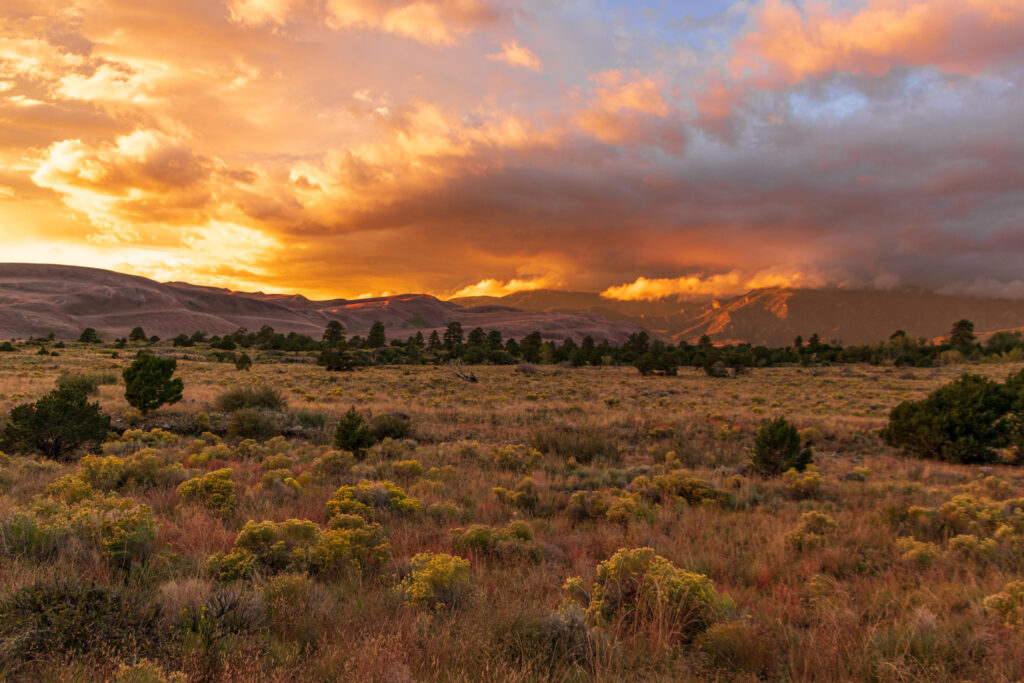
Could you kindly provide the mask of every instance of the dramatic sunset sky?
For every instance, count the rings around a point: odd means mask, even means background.
[[[2,0],[0,15],[0,261],[50,262],[101,267],[169,280],[324,297],[406,292],[500,294],[539,286],[603,292],[619,298],[726,295],[765,285],[915,287],[1024,297],[1024,0],[264,0]]]

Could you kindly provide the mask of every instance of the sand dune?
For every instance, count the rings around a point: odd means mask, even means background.
[[[500,330],[504,336],[520,338],[537,329],[547,339],[592,337],[619,343],[642,327],[630,322],[612,321],[592,313],[526,311],[503,305],[467,307],[426,295],[410,294],[375,299],[312,301],[300,295],[274,295],[238,292],[183,283],[159,283],[145,278],[96,269],[67,266],[30,264],[0,264],[0,338],[23,338],[53,333],[60,339],[75,339],[85,327],[93,327],[108,338],[126,336],[133,327],[142,326],[148,334],[168,337],[201,330],[210,334],[224,334],[244,327],[254,331],[267,324],[281,333],[296,332],[319,338],[330,319],[342,322],[349,335],[364,334],[376,319],[385,324],[389,338],[405,338],[420,331],[427,335],[436,328],[442,332],[449,322],[459,321],[467,332],[476,326]]]

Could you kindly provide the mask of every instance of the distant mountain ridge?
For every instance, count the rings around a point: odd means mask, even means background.
[[[340,320],[349,335],[364,335],[375,319],[385,323],[389,339],[441,330],[451,321],[460,321],[466,332],[477,326],[519,339],[536,329],[548,340],[593,338],[620,343],[642,329],[671,342],[694,342],[706,333],[716,343],[748,342],[756,345],[783,346],[816,333],[825,341],[836,339],[846,344],[872,343],[886,339],[896,330],[931,339],[947,335],[954,321],[965,318],[975,323],[979,337],[999,330],[1024,328],[1024,300],[945,295],[921,290],[815,289],[764,289],[708,303],[690,303],[667,299],[656,301],[615,301],[595,293],[539,290],[498,297],[472,297],[444,301],[430,295],[412,294],[356,300],[313,301],[302,295],[247,293],[180,282],[160,283],[141,277],[83,267],[29,264],[0,264],[0,338],[23,338],[54,333],[61,338],[76,338],[84,327],[93,327],[109,337],[125,336],[135,325],[162,337],[201,330],[211,334],[223,334],[244,327],[254,331],[267,324],[282,333],[297,332],[318,338],[329,320]]]
[[[420,330],[426,337],[434,329],[442,331],[452,321],[460,322],[466,332],[477,326],[501,331],[503,336],[521,338],[537,329],[545,339],[562,340],[569,337],[579,340],[586,336],[619,344],[642,327],[627,321],[612,321],[591,313],[526,311],[506,305],[468,307],[420,293],[358,300],[313,301],[303,296],[240,292],[179,282],[159,283],[146,278],[97,269],[72,266],[9,263],[0,265],[0,338],[24,338],[52,333],[63,339],[76,339],[84,327],[92,327],[110,338],[126,336],[133,327],[142,326],[147,334],[167,337],[200,330],[210,334],[226,334],[242,327],[254,331],[267,324],[280,333],[296,332],[319,338],[330,320],[342,322],[349,336],[365,334],[376,319],[385,324],[388,337],[404,339]]]
[[[741,296],[694,304],[665,299],[652,302],[610,300],[595,294],[543,290],[516,293],[505,297],[478,297],[452,300],[461,303],[508,303],[527,310],[580,310],[638,324],[665,340],[694,342],[706,333],[715,343],[748,342],[756,345],[787,346],[799,335],[806,338],[817,332],[823,340],[839,340],[846,344],[871,343],[884,340],[897,330],[932,339],[947,335],[955,321],[965,318],[974,322],[979,336],[1002,330],[1024,328],[1024,300],[987,298],[939,294],[917,289],[886,290],[826,288],[818,289],[773,289],[753,290]]]

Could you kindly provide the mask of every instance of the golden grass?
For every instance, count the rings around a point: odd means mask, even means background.
[[[906,561],[885,511],[900,504],[936,508],[961,492],[993,501],[1024,496],[1023,474],[1010,466],[975,468],[906,459],[883,445],[875,433],[898,401],[921,397],[968,369],[962,366],[913,371],[868,367],[758,369],[736,379],[715,379],[685,368],[678,377],[641,377],[633,368],[542,369],[530,376],[506,367],[476,367],[479,384],[463,383],[444,367],[387,367],[346,374],[330,374],[315,365],[257,361],[250,373],[200,359],[199,351],[178,362],[185,389],[183,402],[157,410],[148,425],[187,429],[223,390],[242,384],[269,384],[285,393],[291,409],[323,412],[329,426],[350,406],[374,415],[398,409],[411,415],[416,444],[388,459],[377,446],[354,472],[321,482],[302,477],[328,445],[294,440],[289,446],[293,475],[304,482],[301,495],[264,485],[259,456],[192,467],[200,472],[231,466],[239,504],[229,513],[181,504],[172,487],[120,491],[153,508],[159,523],[155,555],[126,575],[79,548],[69,548],[49,565],[7,555],[0,564],[0,601],[27,585],[56,580],[58,571],[130,589],[174,605],[203,600],[212,587],[202,569],[209,554],[227,551],[247,520],[309,519],[323,526],[328,520],[326,503],[339,485],[391,475],[390,460],[417,459],[426,474],[401,478],[400,484],[421,501],[424,511],[408,516],[381,513],[398,574],[419,551],[453,553],[450,529],[475,523],[500,527],[514,519],[527,519],[545,553],[542,562],[471,557],[476,596],[462,611],[426,613],[403,603],[388,573],[321,585],[307,619],[316,626],[314,644],[300,647],[271,627],[227,638],[209,650],[182,639],[160,653],[163,670],[222,680],[730,680],[932,680],[943,679],[1008,680],[1024,678],[1024,638],[983,609],[983,600],[1020,576],[1024,561],[1009,564],[966,559],[938,540],[938,555],[923,563]],[[650,547],[679,567],[706,575],[736,602],[736,623],[694,643],[666,642],[656,628],[637,628],[573,659],[546,660],[523,625],[548,619],[566,597],[561,584],[572,575],[591,583],[597,565],[623,547]],[[571,521],[564,508],[576,489],[619,491],[640,473],[650,476],[678,467],[730,493],[730,502],[689,506],[679,500],[659,502],[654,522]],[[566,424],[617,443],[620,461],[576,466],[548,454],[531,476],[540,502],[532,512],[500,501],[492,488],[514,489],[525,475],[495,468],[490,453],[498,444],[528,444],[535,431]],[[759,423],[780,414],[814,437],[821,492],[796,497],[782,478],[768,481],[740,474]],[[121,372],[132,353],[111,359],[109,349],[71,345],[56,358],[7,353],[0,367],[0,411],[44,395],[61,372]],[[0,477],[0,522],[45,493],[47,485],[76,466],[35,467],[15,458]],[[56,656],[33,664],[32,674],[67,678],[106,674],[120,663],[96,657],[71,664]],[[786,539],[808,510],[826,514],[837,522],[823,541],[797,550]],[[123,428],[128,411],[120,386],[102,386],[99,403]],[[159,452],[178,463],[197,449],[187,438]],[[976,365],[968,370],[1000,379],[1020,366]],[[425,511],[433,503],[454,505],[459,519],[434,518]],[[757,640],[756,656],[738,657],[731,637]],[[262,578],[243,586],[258,598]],[[448,466],[454,471],[433,477],[429,470]]]

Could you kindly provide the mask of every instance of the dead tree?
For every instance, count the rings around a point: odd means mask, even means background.
[[[459,360],[452,360],[449,364],[456,377],[464,381],[474,383],[478,382],[476,375],[472,371],[468,371],[463,361]]]

